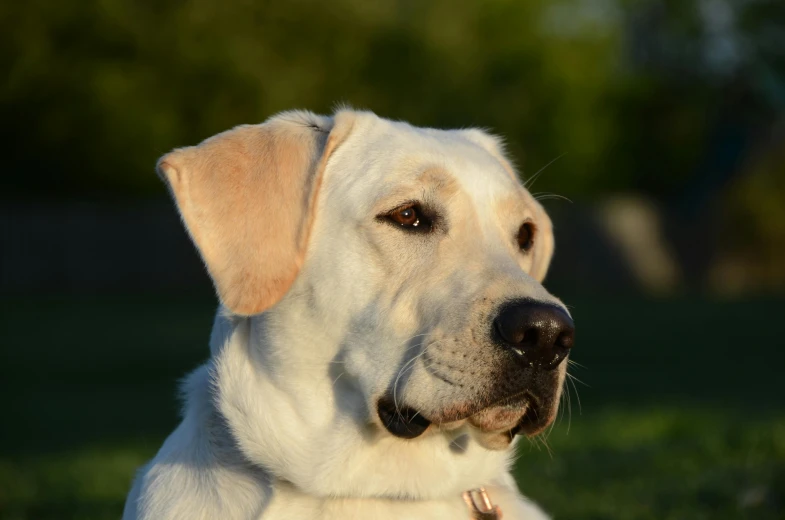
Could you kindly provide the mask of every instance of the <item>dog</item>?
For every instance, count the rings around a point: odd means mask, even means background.
[[[283,112],[258,125],[243,125],[163,156],[156,165],[206,266],[220,300],[210,339],[210,359],[185,379],[183,419],[151,462],[140,469],[125,504],[124,520],[181,519],[382,519],[542,519],[548,516],[519,492],[509,470],[517,438],[541,432],[555,419],[574,336],[574,323],[564,304],[541,286],[554,250],[552,224],[546,212],[521,183],[498,138],[478,129],[438,130],[383,119],[368,111],[341,109],[329,117],[302,111]]]

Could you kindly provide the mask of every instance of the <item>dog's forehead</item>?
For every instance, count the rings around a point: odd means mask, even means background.
[[[371,204],[399,188],[416,190],[427,189],[433,185],[451,184],[479,204],[489,201],[516,200],[522,204],[526,203],[525,190],[501,160],[481,144],[472,139],[467,132],[460,130],[444,130],[416,127],[405,123],[386,120],[374,116],[362,118],[357,124],[346,144],[340,149],[333,168],[341,170],[337,180],[343,188],[358,192],[355,200],[364,200]]]

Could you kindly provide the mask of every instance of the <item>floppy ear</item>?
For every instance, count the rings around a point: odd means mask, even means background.
[[[260,313],[281,299],[296,278],[304,257],[315,209],[315,203],[325,165],[331,153],[348,133],[351,126],[350,113],[339,113],[335,120],[305,112],[286,112],[258,125],[243,125],[210,138],[195,147],[177,149],[158,160],[157,171],[168,186],[182,218],[208,269],[222,303],[235,314],[246,315]]]
[[[483,130],[475,128],[469,128],[461,131],[462,135],[468,140],[474,144],[479,146],[484,149],[500,162],[502,166],[512,178],[519,179],[519,176],[514,166],[506,154],[503,140],[500,137],[490,134]]]

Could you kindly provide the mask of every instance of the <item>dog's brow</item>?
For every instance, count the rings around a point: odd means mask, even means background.
[[[442,167],[434,166],[425,169],[418,177],[418,181],[424,185],[431,187],[435,190],[441,192],[449,192],[444,195],[450,195],[458,189],[458,184],[454,176]]]
[[[408,182],[404,182],[394,186],[380,194],[374,205],[374,210],[378,212],[390,209],[390,206],[407,201],[423,199],[423,195],[436,197],[443,200],[451,197],[460,189],[457,181],[454,176],[441,167],[433,166],[424,169]]]

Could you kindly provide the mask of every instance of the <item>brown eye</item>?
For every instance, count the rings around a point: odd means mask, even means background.
[[[419,203],[408,203],[397,208],[387,213],[378,216],[377,219],[392,224],[399,228],[408,232],[425,233],[432,231],[433,227],[434,217],[427,211],[422,208]]]
[[[414,228],[418,227],[421,223],[420,215],[416,206],[410,206],[397,209],[389,214],[389,218],[401,226],[409,228],[414,227]]]
[[[517,240],[519,247],[522,251],[527,252],[532,248],[535,231],[534,225],[529,222],[525,222],[520,228],[517,236]]]

